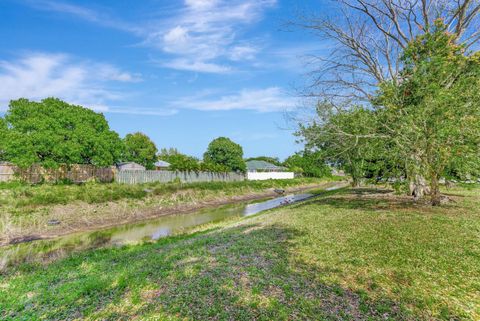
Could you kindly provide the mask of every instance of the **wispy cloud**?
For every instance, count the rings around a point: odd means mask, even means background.
[[[123,94],[111,88],[110,83],[129,82],[136,82],[141,81],[141,77],[121,70],[114,66],[108,64],[77,60],[70,56],[62,54],[30,53],[12,61],[0,61],[0,108],[5,109],[11,99],[26,98],[37,100],[47,97],[59,97],[71,103],[80,104],[101,111],[108,111],[107,102],[116,101],[123,98]]]
[[[138,34],[142,34],[142,28],[133,24],[115,18],[105,13],[91,9],[78,5],[65,2],[49,0],[26,0],[25,3],[31,7],[38,10],[55,12],[75,16],[81,19],[107,27]]]
[[[253,61],[261,48],[256,44],[258,40],[247,39],[242,35],[244,28],[260,20],[266,10],[276,5],[277,0],[184,0],[182,5],[178,5],[174,8],[152,8],[152,11],[168,11],[168,16],[163,12],[160,18],[148,18],[143,21],[129,22],[116,18],[106,13],[70,3],[50,0],[27,0],[27,4],[36,9],[61,13],[73,16],[100,25],[132,33],[141,39],[141,45],[151,47],[163,53],[155,55],[153,61],[162,67],[186,71],[209,73],[226,73],[234,70],[233,64],[248,61]]]
[[[273,112],[290,110],[294,108],[296,103],[296,99],[282,91],[282,89],[277,87],[272,87],[263,89],[245,89],[240,92],[215,98],[213,93],[205,93],[197,96],[181,99],[174,102],[171,105],[177,108],[183,108],[206,111],[246,110],[251,110],[261,112]]]
[[[162,65],[176,69],[220,73],[231,71],[228,61],[237,61],[253,59],[257,51],[256,47],[240,37],[241,28],[258,20],[266,9],[275,5],[277,0],[245,0],[241,1],[231,0],[185,0],[185,8],[164,25],[160,30],[149,33],[145,43],[156,47],[175,58],[168,60]],[[182,64],[177,63],[182,60]]]

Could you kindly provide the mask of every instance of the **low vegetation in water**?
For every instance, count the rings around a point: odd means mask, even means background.
[[[480,187],[468,189],[458,188],[447,192],[454,202],[440,208],[412,203],[411,199],[384,190],[368,189],[349,189],[328,192],[319,198],[275,210],[253,217],[203,226],[187,235],[166,238],[154,243],[84,252],[46,265],[24,264],[0,275],[0,318],[15,320],[34,319],[58,320],[63,319],[117,320],[140,319],[185,320],[333,320],[413,320],[417,319],[476,320],[480,319],[480,241]]]

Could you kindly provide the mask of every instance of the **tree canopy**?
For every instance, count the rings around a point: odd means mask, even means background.
[[[120,159],[123,149],[123,144],[117,133],[111,130],[104,116],[89,109],[67,103],[55,98],[48,98],[38,102],[30,101],[26,99],[14,100],[10,102],[9,108],[5,116],[5,124],[9,129],[0,131],[1,139],[3,143],[4,159],[12,162],[21,167],[27,167],[35,163],[47,167],[56,167],[62,164],[90,164],[98,166],[109,166],[115,163]]]
[[[223,166],[227,169],[234,171],[246,172],[246,165],[243,159],[243,150],[240,145],[235,143],[228,138],[224,137],[220,137],[213,140],[208,146],[207,150],[204,155],[204,162],[218,165]]]
[[[158,159],[168,162],[170,165],[169,169],[176,171],[200,171],[200,166],[199,161],[194,157],[186,155],[180,152],[174,148],[167,149],[163,148],[158,155]]]
[[[334,17],[314,17],[306,15],[300,22],[301,26],[321,36],[323,40],[328,41],[331,52],[312,59],[312,65],[317,67],[309,73],[313,80],[303,93],[320,103],[313,118],[308,121],[301,121],[298,132],[306,142],[325,152],[332,161],[342,165],[355,181],[363,177],[373,177],[405,183],[410,193],[418,198],[429,192],[432,205],[440,204],[439,177],[479,175],[480,146],[479,141],[479,99],[478,46],[480,38],[480,6],[478,1],[462,0],[457,1],[441,0],[400,1],[380,0],[339,0],[337,9],[340,14]]]
[[[135,162],[144,166],[148,169],[154,169],[156,165],[154,165],[157,160],[157,148],[154,142],[146,135],[139,132],[131,134],[127,134],[124,140],[125,151],[124,154],[124,161],[130,161]]]
[[[325,103],[316,110],[319,114],[319,119],[328,119],[325,121],[314,121],[313,123],[306,125],[301,124],[297,135],[302,137],[308,149],[316,149],[320,151],[326,161],[345,170],[353,179],[353,185],[358,186],[362,178],[366,176],[368,171],[375,171],[376,160],[380,160],[385,154],[380,146],[382,142],[377,138],[376,129],[377,131],[376,117],[373,111],[367,109],[361,106],[355,106],[348,111],[342,110],[337,110],[331,105]]]
[[[414,196],[422,196],[424,192],[420,187],[425,186],[425,191],[430,192],[432,205],[437,205],[441,202],[439,184],[440,178],[450,175],[478,175],[480,166],[480,73],[480,54],[467,52],[465,44],[457,44],[455,35],[448,32],[443,20],[439,19],[428,31],[418,36],[406,46],[400,59],[403,67],[399,72],[397,78],[381,82],[369,105],[351,105],[346,108],[337,108],[338,104],[325,104],[317,109],[318,119],[306,125],[301,124],[298,134],[304,138],[308,146],[313,146],[324,152],[330,160],[341,165],[353,178],[355,183],[362,177],[377,176],[386,179],[392,177],[408,182],[410,191]]]
[[[477,171],[480,163],[480,91],[480,53],[465,54],[465,45],[455,43],[455,36],[447,32],[446,27],[442,20],[437,20],[431,32],[418,36],[405,50],[403,57],[404,67],[399,81],[390,81],[382,83],[375,102],[381,111],[382,129],[395,145],[395,149],[405,161],[410,176],[422,175],[428,178],[432,194],[432,204],[440,204],[439,180],[447,168],[457,168],[458,172],[472,173]]]
[[[227,172],[231,170],[223,165],[219,164],[215,164],[211,162],[200,162],[196,157],[186,155],[180,152],[176,148],[165,149],[164,147],[158,155],[158,159],[168,162],[170,165],[169,169],[177,171],[192,171],[199,172],[197,171],[220,172]]]
[[[303,175],[307,177],[324,177],[330,175],[331,171],[328,165],[327,165],[325,156],[322,151],[311,151],[307,149],[303,151],[290,156],[285,160],[283,165],[288,168],[292,171]]]

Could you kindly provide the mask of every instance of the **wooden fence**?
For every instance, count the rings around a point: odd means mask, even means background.
[[[194,172],[158,171],[149,170],[147,171],[118,171],[115,176],[115,181],[119,183],[130,184],[138,184],[156,182],[161,182],[165,183],[179,180],[184,183],[202,182],[221,181],[241,181],[245,180],[244,174],[232,172],[226,173],[202,172]]]
[[[5,181],[10,181],[16,179],[33,184],[37,184],[43,182],[58,182],[63,180],[67,180],[76,183],[80,183],[93,180],[106,183],[115,181],[115,182],[127,184],[138,184],[154,182],[166,183],[178,180],[184,183],[222,181],[241,181],[245,180],[245,175],[240,173],[231,172],[227,173],[203,172],[198,172],[156,171],[152,170],[146,171],[133,170],[117,171],[115,167],[99,168],[92,165],[78,165],[64,166],[54,169],[48,169],[44,168],[39,165],[34,165],[26,169],[22,169],[8,163],[0,163],[0,182]]]
[[[92,165],[86,165],[76,164],[78,165],[64,166],[54,169],[47,169],[38,165],[34,165],[28,168],[24,169],[9,165],[0,166],[0,181],[8,181],[16,179],[33,184],[37,184],[43,182],[58,182],[63,180],[67,180],[76,183],[81,183],[93,180],[101,182],[113,182],[115,175],[115,167],[100,168]]]
[[[14,170],[14,166],[8,163],[0,163],[0,182],[5,182],[9,181],[13,179],[15,174]]]

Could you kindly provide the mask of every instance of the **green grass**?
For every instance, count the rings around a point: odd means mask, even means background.
[[[305,184],[312,184],[320,181],[320,179],[314,178],[299,178],[292,180],[243,181],[235,182],[213,182],[184,184],[178,183],[154,183],[133,185],[110,183],[112,184],[88,183],[80,185],[68,184],[50,184],[30,185],[17,182],[7,183],[0,183],[0,206],[13,206],[17,208],[36,206],[62,204],[66,204],[77,201],[82,201],[91,204],[115,201],[122,199],[141,199],[152,195],[160,195],[177,192],[182,190],[191,189],[202,191],[229,191],[233,193],[243,189],[256,190],[262,190],[274,187],[278,188],[295,186]],[[329,180],[334,180],[337,178],[332,178]]]
[[[189,234],[162,239],[158,242],[118,248],[87,251],[46,265],[24,264],[0,276],[0,318],[15,320],[105,319],[110,320],[148,319],[155,320],[368,320],[412,320],[416,319],[475,320],[480,319],[480,187],[467,190],[458,188],[449,192],[456,202],[443,207],[431,207],[412,204],[409,199],[368,189],[329,192],[317,199],[270,211],[254,217],[203,226]]]

